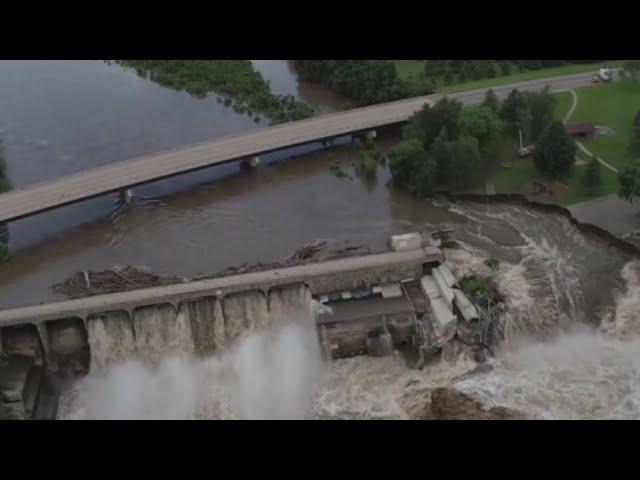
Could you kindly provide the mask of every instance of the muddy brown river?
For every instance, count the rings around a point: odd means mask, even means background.
[[[506,350],[493,361],[491,373],[455,380],[474,366],[465,361],[438,364],[420,372],[408,371],[397,358],[343,360],[324,367],[311,360],[308,371],[294,371],[301,383],[292,386],[280,373],[285,365],[302,365],[315,356],[306,349],[308,334],[293,327],[265,336],[250,337],[227,357],[202,360],[169,358],[154,372],[133,361],[115,369],[101,379],[91,377],[63,400],[62,418],[414,418],[424,404],[425,394],[436,385],[451,385],[480,397],[485,403],[509,406],[543,418],[639,418],[640,408],[635,397],[640,389],[636,336],[640,331],[640,264],[634,258],[581,233],[564,217],[514,205],[482,205],[464,201],[451,206],[414,198],[389,186],[389,172],[381,167],[375,182],[358,179],[351,164],[355,154],[348,137],[333,146],[309,145],[271,154],[258,169],[242,170],[236,165],[221,166],[137,188],[132,206],[116,210],[116,197],[110,195],[12,223],[9,227],[12,259],[0,267],[0,309],[60,299],[50,286],[82,269],[101,269],[114,265],[144,265],[159,273],[193,276],[244,262],[280,261],[302,245],[321,239],[337,244],[367,245],[373,250],[384,250],[390,234],[429,228],[454,227],[460,248],[444,251],[455,274],[487,273],[486,259],[500,260],[495,279],[507,299],[508,309],[502,321]],[[10,179],[15,187],[159,150],[173,148],[262,126],[217,102],[215,95],[203,100],[159,86],[115,65],[95,61],[33,62],[0,61],[0,128]],[[318,87],[301,83],[288,61],[253,61],[276,93],[296,95],[325,113],[342,107],[346,101]],[[289,410],[260,411],[265,392],[291,392],[287,399],[303,398]],[[109,408],[126,401],[134,383],[142,401],[115,412]],[[349,176],[337,179],[328,166],[337,159]],[[261,358],[274,344],[283,357]],[[398,138],[384,137],[377,142],[384,151]],[[167,404],[155,405],[159,392],[166,393]],[[290,352],[283,346],[302,345]],[[271,387],[259,382],[271,377]],[[285,400],[273,397],[273,406]]]

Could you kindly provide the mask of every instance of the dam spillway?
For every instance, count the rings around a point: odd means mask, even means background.
[[[439,263],[443,259],[440,250],[432,247],[421,247],[416,249],[340,259],[280,269],[231,276],[180,284],[91,297],[0,312],[0,346],[7,361],[0,372],[0,391],[3,403],[15,407],[19,418],[43,417],[39,411],[50,410],[39,394],[39,378],[44,370],[76,378],[92,372],[103,372],[127,359],[135,358],[149,364],[157,364],[164,356],[179,354],[202,356],[221,353],[248,333],[269,327],[295,317],[311,317],[312,298],[340,290],[362,288],[420,278],[426,266]]]

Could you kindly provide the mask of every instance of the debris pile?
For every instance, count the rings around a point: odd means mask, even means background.
[[[101,271],[86,271],[78,272],[62,282],[52,286],[53,291],[73,299],[95,295],[113,293],[178,283],[186,280],[176,276],[163,276],[152,273],[143,267],[128,266],[126,267],[115,267]]]
[[[251,264],[246,262],[235,266],[231,266],[217,272],[186,278],[179,277],[174,275],[159,275],[152,272],[147,268],[138,266],[114,267],[100,271],[94,271],[86,270],[78,272],[65,280],[52,286],[53,291],[72,299],[81,298],[95,295],[115,293],[139,289],[222,277],[288,267],[330,259],[371,253],[370,249],[364,245],[350,246],[328,251],[326,241],[318,240],[310,244],[304,245],[298,249],[289,257],[282,261],[267,263],[258,262]]]

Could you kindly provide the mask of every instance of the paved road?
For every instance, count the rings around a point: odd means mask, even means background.
[[[177,150],[168,151],[124,161],[18,189],[0,195],[0,223],[17,219],[100,195],[124,189],[182,173],[292,146],[405,121],[426,103],[436,101],[443,96],[437,94],[319,116],[296,122],[265,128],[239,135],[229,136]],[[564,91],[578,86],[589,85],[593,72],[519,82],[492,88],[498,97],[504,98],[513,87],[524,90],[539,90],[548,84],[553,91]],[[488,87],[448,94],[468,105],[480,103]]]
[[[581,222],[593,224],[610,232],[617,237],[622,237],[635,231],[640,229],[640,207],[629,203],[616,196],[609,196],[572,205],[568,207],[573,216]]]

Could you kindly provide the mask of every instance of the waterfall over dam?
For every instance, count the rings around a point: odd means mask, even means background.
[[[412,250],[344,258],[311,264],[119,293],[101,295],[51,304],[4,311],[0,312],[0,346],[10,362],[6,371],[0,371],[0,392],[22,418],[47,418],[40,411],[55,412],[53,404],[56,394],[40,395],[40,381],[31,380],[35,371],[63,379],[57,391],[65,390],[70,383],[89,374],[102,375],[114,367],[133,360],[149,367],[156,367],[169,357],[207,358],[226,354],[254,332],[265,331],[291,323],[304,327],[302,332],[284,333],[308,339],[308,331],[315,331],[313,297],[340,289],[359,288],[420,277],[425,265],[441,262],[442,256],[437,248],[425,247]]]
[[[311,292],[305,284],[296,285],[271,290],[267,298],[261,290],[253,290],[234,294],[222,299],[211,297],[181,303],[177,311],[172,305],[164,304],[136,309],[131,317],[125,312],[119,311],[91,317],[87,322],[88,337],[91,353],[91,370],[99,372],[128,359],[135,358],[144,362],[157,363],[164,357],[183,354],[205,356],[220,353],[243,336],[301,315],[308,316],[311,306]]]

